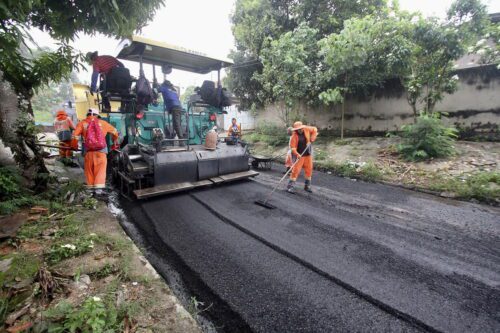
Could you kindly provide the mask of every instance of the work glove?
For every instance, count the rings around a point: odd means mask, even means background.
[[[111,147],[111,150],[116,151],[120,150],[119,149],[119,145],[118,143],[114,143]]]

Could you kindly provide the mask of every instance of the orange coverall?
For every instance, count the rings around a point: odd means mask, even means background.
[[[86,151],[84,158],[84,170],[87,186],[91,188],[105,188],[106,179],[107,157],[107,147],[100,151]],[[74,136],[83,136],[83,140],[85,141],[89,123],[96,116],[87,116],[87,118],[79,123],[78,124],[74,133]],[[118,139],[118,133],[116,129],[104,120],[98,119],[103,135],[109,134],[112,136],[112,140],[116,143]]]
[[[56,132],[70,130],[76,130],[70,118],[68,118],[67,113],[62,110],[57,112],[56,117],[54,121],[54,127]],[[72,157],[72,150],[68,149],[59,149],[59,156],[65,158],[65,157],[69,158]],[[59,144],[60,147],[66,147],[71,148],[71,140],[66,141],[60,141]]]
[[[305,179],[310,181],[312,176],[313,164],[312,151],[309,156],[302,156],[292,169],[290,180],[296,181],[299,175],[302,168],[304,168],[305,174]],[[303,134],[306,140],[306,144],[313,143],[316,139],[318,132],[316,127],[308,126],[304,126],[303,130]],[[298,158],[302,152],[297,151],[299,139],[299,135],[297,131],[294,131],[290,140],[290,147],[292,154]]]

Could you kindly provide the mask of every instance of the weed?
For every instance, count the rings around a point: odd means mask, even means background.
[[[9,200],[1,201],[0,204],[0,215],[8,215],[14,213],[21,208],[27,206],[31,205],[35,203],[35,199],[33,197],[29,196],[21,196],[16,198],[12,198]]]
[[[44,221],[38,221],[36,222],[23,224],[18,230],[16,237],[21,240],[31,239],[40,236],[43,230],[44,230],[51,226],[48,222]]]
[[[315,160],[320,161],[326,160],[327,156],[327,152],[323,150],[318,149],[314,149],[314,156]]]
[[[83,202],[83,207],[84,207],[90,210],[95,210],[97,209],[98,201],[97,199],[89,197],[90,198],[86,198]]]
[[[339,139],[334,141],[335,144],[341,146],[345,145],[349,145],[352,141],[353,140],[345,139]]]
[[[57,239],[69,237],[73,237],[77,236],[82,235],[84,231],[83,224],[79,221],[74,218],[74,215],[69,215],[64,218],[58,225],[59,225],[59,229],[55,234],[55,238]]]
[[[2,298],[4,297],[0,298],[0,327],[3,327],[9,311],[9,300],[6,298]]]
[[[64,332],[99,333],[121,331],[121,326],[122,318],[119,318],[118,313],[113,303],[106,304],[98,297],[94,296],[86,299],[80,308],[76,308],[66,302],[61,302],[54,308],[44,313],[45,317],[53,322],[49,324],[49,332]]]
[[[439,113],[430,114],[421,113],[417,120],[416,124],[402,126],[402,134],[403,142],[398,146],[398,150],[406,160],[416,161],[423,160],[435,157],[445,157],[453,155],[455,151],[453,144],[457,136],[457,130],[452,127],[448,127],[444,126],[440,117]]]
[[[49,263],[54,264],[59,262],[65,259],[78,256],[83,254],[91,250],[94,246],[94,237],[88,236],[76,240],[73,244],[63,244],[59,242],[52,245],[49,251],[46,256]]]
[[[33,278],[36,274],[40,266],[40,260],[35,256],[24,252],[20,252],[12,255],[12,262],[9,269],[5,272],[0,272],[0,286],[14,281],[18,279],[24,280]]]
[[[467,176],[454,177],[448,178],[437,177],[430,183],[430,189],[437,191],[443,191],[455,193],[457,197],[464,199],[475,199],[484,202],[493,203],[500,198],[500,172],[480,172]]]
[[[340,164],[330,161],[326,161],[328,162],[319,163],[320,166],[330,171],[336,175],[349,178],[356,178],[372,182],[379,180],[383,177],[382,171],[376,165],[371,162],[365,163],[360,163],[348,161]]]
[[[382,177],[382,173],[379,167],[377,167],[374,163],[368,162],[360,169],[359,174],[360,178],[366,181],[374,182],[381,179]]]
[[[108,263],[106,263],[101,269],[91,274],[91,278],[96,279],[98,280],[106,277],[116,272],[118,270],[114,266]]]
[[[212,305],[213,304],[211,304],[205,308],[203,308],[204,304],[204,302],[198,301],[195,296],[192,296],[190,299],[187,310],[193,317],[195,317],[202,312],[203,312],[209,309]]]
[[[7,198],[17,197],[21,192],[21,188],[20,181],[21,183],[21,178],[14,168],[8,167],[0,167],[0,199],[3,200]]]
[[[289,138],[284,127],[281,127],[274,124],[259,124],[256,128],[254,133],[245,136],[245,139],[251,142],[261,142],[273,147],[284,145],[288,142]]]

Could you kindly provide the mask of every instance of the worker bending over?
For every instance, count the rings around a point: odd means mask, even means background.
[[[74,137],[82,136],[84,144],[84,170],[87,187],[93,189],[100,189],[105,188],[106,179],[107,157],[108,150],[105,139],[106,134],[110,134],[114,143],[111,149],[118,149],[118,133],[115,128],[105,121],[98,118],[99,111],[94,109],[89,109],[86,118],[78,124],[74,133]]]
[[[239,140],[241,140],[242,135],[241,130],[241,125],[237,124],[237,122],[236,118],[232,118],[232,122],[228,130],[227,136],[236,144]]]
[[[164,103],[165,110],[172,114],[173,127],[176,134],[179,139],[184,139],[184,135],[183,133],[181,124],[182,110],[181,102],[180,102],[178,94],[173,85],[170,81],[166,80],[160,85],[158,90],[162,95]],[[180,145],[184,145],[184,141],[180,141]]]
[[[91,86],[90,90],[91,94],[97,91],[97,81],[100,73],[101,75],[101,84],[103,80],[102,74],[106,75],[110,74],[113,68],[120,67],[124,67],[124,65],[113,56],[105,55],[99,56],[97,51],[93,52],[87,52],[86,57],[87,61],[93,65],[93,71],[91,79]],[[102,95],[102,102],[105,110],[109,112],[111,108],[110,103],[106,96]],[[99,88],[102,90],[102,87]]]
[[[59,151],[60,158],[72,158],[72,152],[71,147],[72,135],[72,131],[75,130],[73,123],[64,110],[60,110],[56,112],[56,117],[54,121],[54,128],[59,140],[59,146],[62,148]],[[69,149],[63,149],[67,147]]]
[[[290,142],[290,148],[294,157],[298,159],[292,170],[290,179],[288,184],[287,191],[291,193],[295,193],[294,186],[302,168],[304,168],[305,174],[305,183],[304,190],[308,192],[312,192],[311,187],[311,181],[313,166],[313,162],[312,149],[311,145],[316,139],[318,132],[316,127],[303,125],[302,122],[296,121],[293,126],[293,133]]]

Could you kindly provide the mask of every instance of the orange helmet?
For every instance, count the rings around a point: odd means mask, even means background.
[[[56,114],[56,116],[67,116],[67,113],[63,110],[58,110]]]

